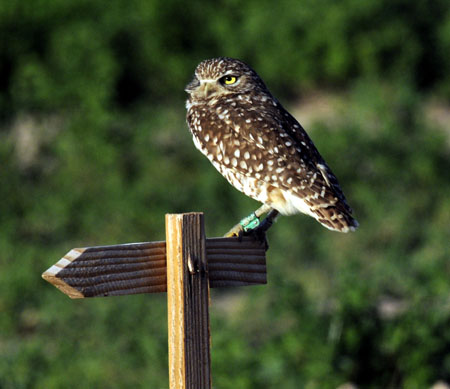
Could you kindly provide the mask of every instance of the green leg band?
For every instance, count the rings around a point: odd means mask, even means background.
[[[257,217],[255,213],[253,213],[251,214],[240,221],[239,223],[243,228],[244,232],[246,232],[255,228],[259,226],[260,222],[259,218]]]

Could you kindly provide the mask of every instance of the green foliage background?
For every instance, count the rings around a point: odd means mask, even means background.
[[[337,92],[341,99],[333,104],[334,120],[316,120],[308,129],[317,146],[337,174],[362,226],[356,233],[345,235],[329,232],[308,217],[281,218],[269,235],[268,286],[213,291],[211,308],[213,379],[215,388],[334,388],[349,381],[361,388],[425,388],[440,380],[450,382],[450,183],[449,133],[427,118],[424,102],[433,98],[448,105],[450,88],[450,8],[447,1],[359,0],[202,1],[150,0],[36,0],[32,2],[11,0],[0,4],[0,388],[168,388],[165,296],[151,295],[72,301],[44,282],[39,275],[73,247],[164,239],[164,213],[204,210],[208,236],[217,236],[258,206],[228,185],[194,148],[184,121],[184,88],[199,60],[220,55],[239,57],[252,65],[286,106],[294,109],[294,102],[323,87]]]

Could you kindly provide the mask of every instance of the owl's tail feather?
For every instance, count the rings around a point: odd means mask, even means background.
[[[288,192],[283,192],[283,197],[288,200],[284,203],[284,207],[279,207],[279,203],[275,206],[281,213],[286,215],[298,213],[304,213],[314,218],[325,227],[331,230],[341,232],[348,232],[356,230],[358,223],[353,217],[351,208],[343,201],[337,201],[336,197],[325,201],[323,198],[317,199],[318,196],[311,195],[303,198]]]
[[[325,207],[317,208],[313,210],[314,216],[323,226],[331,230],[346,233],[351,231],[355,231],[359,224],[358,223],[347,210],[339,209],[340,208],[333,205],[329,205],[331,206]]]

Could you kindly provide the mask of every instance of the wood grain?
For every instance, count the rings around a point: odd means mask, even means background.
[[[169,352],[169,376],[170,388],[179,389],[204,389],[211,388],[210,363],[209,300],[209,289],[203,214],[197,213],[176,215],[166,215],[167,269],[168,314]]]
[[[166,245],[165,241],[159,241],[72,249],[60,260],[43,273],[42,277],[72,298],[99,297],[146,293],[166,292]],[[265,250],[263,245],[249,237],[244,237],[242,241],[236,238],[214,238],[206,239],[206,253],[209,271],[210,287],[243,286],[251,285],[266,284],[266,263]]]
[[[206,248],[209,273],[210,287],[243,286],[263,284],[267,284],[265,245],[251,237],[244,237],[243,239],[233,238],[211,238],[206,240]]]
[[[142,293],[166,292],[166,248],[165,242],[161,242],[149,242],[73,249],[69,252],[58,262],[43,273],[42,277],[57,287],[71,298],[124,295]]]
[[[204,218],[202,213],[186,213],[188,214],[166,215],[166,241],[135,243],[72,249],[41,276],[71,298],[124,295],[142,293],[168,292],[169,366],[170,389],[211,389],[210,354],[209,304],[209,287],[257,285],[266,283],[266,260],[264,244],[249,237],[239,238],[217,238],[205,239]]]

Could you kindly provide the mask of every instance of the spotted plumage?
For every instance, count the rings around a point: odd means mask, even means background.
[[[354,230],[358,225],[347,202],[336,178],[317,150],[309,137],[301,126],[270,93],[264,83],[254,70],[239,60],[228,58],[216,58],[203,61],[196,67],[194,79],[185,89],[190,94],[187,103],[187,121],[197,148],[206,155],[219,172],[236,188],[250,197],[267,205],[285,215],[289,215],[301,212],[313,217],[329,229],[344,232]]]

